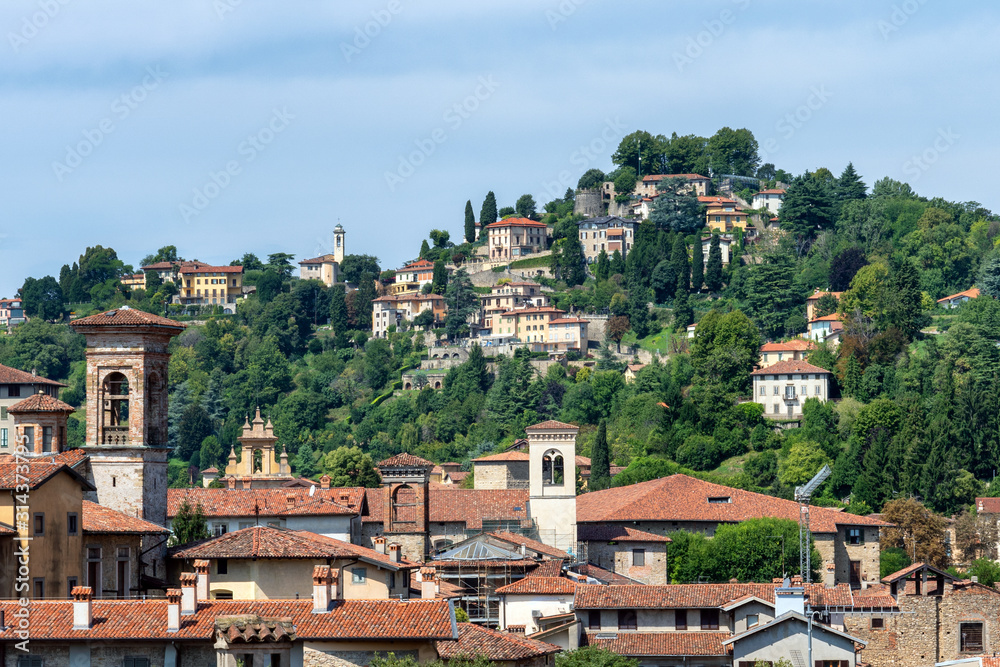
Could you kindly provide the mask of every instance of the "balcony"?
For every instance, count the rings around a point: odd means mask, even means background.
[[[110,445],[125,445],[129,444],[129,430],[128,426],[111,426],[103,428],[101,444]]]

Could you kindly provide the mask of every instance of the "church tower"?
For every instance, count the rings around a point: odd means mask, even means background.
[[[380,462],[376,465],[382,480],[382,513],[384,520],[382,537],[401,545],[403,558],[417,562],[423,562],[428,559],[430,551],[429,532],[429,487],[430,473],[434,464],[422,458],[405,453],[401,453]]]
[[[122,306],[117,309],[76,320],[70,326],[86,337],[86,434],[83,449],[89,457],[91,481],[97,489],[91,499],[102,505],[163,526],[167,526],[167,461],[170,450],[167,437],[168,345],[171,338],[183,331],[183,325],[165,318]]]
[[[529,449],[529,473],[530,515],[537,527],[540,542],[575,555],[577,549],[576,490],[576,466],[575,455],[576,437],[579,430],[577,426],[556,421],[547,421],[528,427],[526,431]]]
[[[339,265],[343,263],[345,255],[345,231],[341,224],[338,223],[333,231],[334,239],[334,261]]]

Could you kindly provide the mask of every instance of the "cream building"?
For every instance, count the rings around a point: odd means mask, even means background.
[[[588,263],[595,263],[602,250],[610,257],[618,250],[624,259],[635,241],[635,235],[638,229],[639,222],[635,220],[628,220],[615,216],[608,216],[583,220],[578,223],[578,232],[584,255]]]
[[[825,369],[809,364],[805,361],[788,359],[757,370],[752,373],[754,401],[763,406],[765,415],[774,419],[796,419],[801,417],[803,405],[806,399],[813,398],[825,403],[829,397],[829,382],[832,374]]]

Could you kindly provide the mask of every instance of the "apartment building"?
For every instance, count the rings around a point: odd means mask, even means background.
[[[446,312],[446,304],[443,295],[410,293],[399,295],[387,295],[373,300],[372,329],[373,337],[385,337],[390,326],[397,325],[403,321],[412,321],[420,314],[425,311],[432,311],[436,325],[443,322]]]
[[[756,370],[752,373],[754,401],[762,405],[767,416],[776,419],[801,419],[803,404],[807,398],[814,398],[822,402],[829,400],[829,386],[832,375],[829,371],[800,360],[787,359]]]
[[[485,229],[488,234],[488,245],[489,259],[510,261],[548,249],[548,229],[545,224],[525,218],[509,218],[487,225]]]
[[[614,215],[583,220],[578,223],[578,232],[584,255],[588,263],[595,263],[602,250],[610,257],[615,251],[619,251],[624,259],[634,243],[639,224],[638,220],[629,220]]]
[[[226,313],[235,313],[236,303],[243,296],[243,266],[214,266],[195,263],[187,263],[179,268],[177,281],[181,291],[175,297],[175,302],[187,305],[221,305]]]

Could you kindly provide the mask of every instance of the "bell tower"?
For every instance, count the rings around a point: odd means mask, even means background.
[[[108,507],[166,527],[167,461],[170,450],[167,438],[168,345],[171,338],[183,331],[183,325],[165,318],[122,306],[117,309],[76,320],[70,326],[86,337],[86,434],[83,448],[89,457],[91,481],[97,489],[92,500]]]
[[[575,455],[576,437],[579,430],[577,426],[556,421],[547,421],[526,428],[529,450],[529,471],[530,515],[537,527],[540,542],[575,555],[577,549],[576,492],[576,470]]]
[[[339,264],[343,263],[345,255],[345,231],[341,224],[338,223],[333,230],[334,242],[334,261]]]

